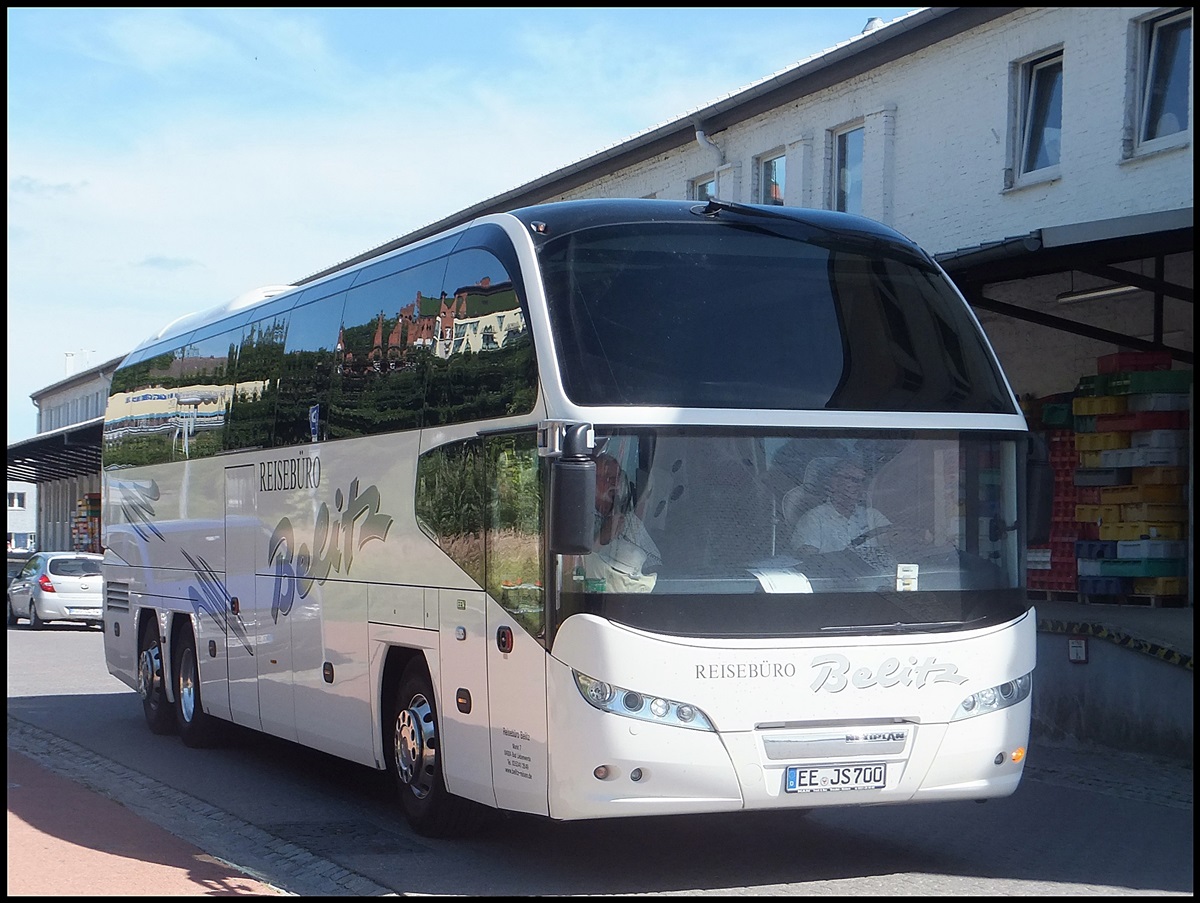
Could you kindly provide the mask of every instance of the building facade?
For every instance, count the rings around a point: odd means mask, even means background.
[[[37,485],[33,483],[9,480],[7,490],[7,547],[9,551],[34,551],[38,549],[36,515],[37,507]]]

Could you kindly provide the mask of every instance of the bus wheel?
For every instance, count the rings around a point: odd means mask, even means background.
[[[388,764],[395,780],[403,813],[415,832],[428,837],[460,836],[474,832],[482,824],[486,809],[478,804],[447,792],[441,767],[441,754],[436,707],[430,679],[422,661],[416,659],[406,667],[391,703],[391,736],[387,738]]]
[[[179,734],[185,745],[195,748],[211,746],[216,742],[219,728],[217,720],[204,712],[202,707],[200,678],[193,634],[188,626],[179,632],[175,646],[174,662],[175,694],[175,721]]]
[[[137,688],[142,700],[145,719],[151,731],[156,734],[166,734],[173,733],[175,729],[174,715],[165,693],[165,683],[162,665],[162,651],[157,632],[150,621],[142,630],[139,645]]]

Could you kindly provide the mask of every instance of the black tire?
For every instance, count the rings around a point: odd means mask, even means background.
[[[446,790],[442,769],[437,710],[431,682],[423,660],[417,658],[406,667],[389,705],[390,714],[384,739],[388,765],[394,780],[403,814],[415,832],[426,837],[456,837],[475,833],[485,822],[489,809],[477,803],[451,794]]]
[[[175,714],[166,693],[161,644],[153,616],[149,616],[143,627],[139,643],[138,668],[138,692],[142,699],[145,720],[152,733],[163,735],[175,733]]]
[[[37,611],[35,601],[31,599],[29,605],[29,628],[35,630],[40,630],[46,626],[46,622],[42,620]]]
[[[219,720],[203,712],[199,671],[195,640],[189,625],[178,632],[174,646],[173,664],[175,695],[175,721],[178,732],[185,745],[194,748],[212,747],[218,740],[220,724]]]
[[[18,618],[12,606],[11,596],[7,596],[7,626],[12,627],[16,626],[18,622]]]

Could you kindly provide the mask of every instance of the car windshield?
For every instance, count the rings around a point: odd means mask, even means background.
[[[57,576],[79,577],[88,576],[97,576],[101,574],[101,562],[96,559],[74,558],[52,558],[48,564],[48,570],[50,574]]]

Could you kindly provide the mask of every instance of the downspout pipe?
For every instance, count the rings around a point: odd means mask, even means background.
[[[725,164],[725,155],[719,146],[709,138],[702,127],[698,124],[695,125],[695,134],[697,142],[700,146],[712,151],[715,155],[716,159],[714,170]]]

